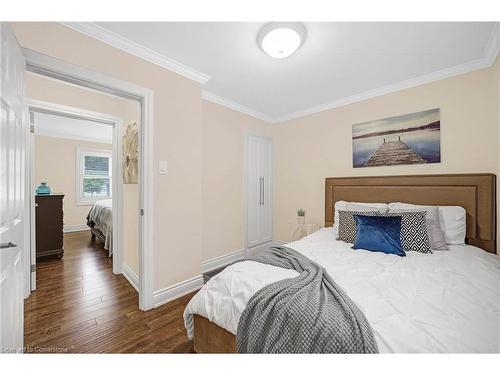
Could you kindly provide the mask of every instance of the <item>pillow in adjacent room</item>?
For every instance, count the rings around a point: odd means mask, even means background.
[[[394,209],[390,208],[389,213],[394,213],[422,211],[426,211],[426,220],[427,232],[429,239],[430,245],[432,250],[449,250],[446,240],[440,226],[439,213],[438,206],[422,206],[418,209],[407,209],[409,208]]]
[[[401,225],[401,243],[404,251],[414,251],[424,253],[432,253],[427,232],[426,215],[426,211],[418,211],[409,212],[377,214],[380,216],[386,217],[391,216],[402,216]]]
[[[338,201],[335,203],[334,214],[334,218],[333,229],[335,233],[339,233],[339,210],[350,211],[359,211],[363,212],[368,211],[373,211],[388,212],[389,208],[386,203],[370,203],[356,202]]]
[[[352,248],[397,255],[402,257],[406,256],[401,243],[401,230],[402,216],[385,217],[379,216],[369,216],[354,214],[354,219],[357,225],[355,242]]]
[[[349,243],[354,243],[356,236],[356,222],[353,216],[357,214],[362,214],[368,216],[375,216],[380,213],[377,211],[347,211],[339,210],[339,228],[337,240],[343,241]]]

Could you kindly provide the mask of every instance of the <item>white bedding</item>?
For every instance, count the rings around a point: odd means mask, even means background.
[[[450,250],[431,254],[408,252],[404,258],[393,255],[351,249],[349,244],[335,240],[333,229],[325,228],[309,236],[287,245],[322,265],[365,314],[372,327],[380,353],[395,352],[403,353],[416,352],[472,352],[477,353],[500,352],[500,257],[468,245],[451,245]],[[296,276],[294,271],[249,261],[245,261],[230,266],[210,280],[190,301],[184,313],[185,322],[189,338],[193,336],[192,314],[200,314],[235,335],[239,319],[250,298],[257,290],[278,280]]]
[[[112,206],[112,199],[106,199],[104,200],[100,200],[95,202],[89,213],[89,218],[94,222],[96,227],[103,233],[105,237],[105,241],[104,248],[109,251],[109,256],[111,256],[113,248],[112,244],[113,234]]]

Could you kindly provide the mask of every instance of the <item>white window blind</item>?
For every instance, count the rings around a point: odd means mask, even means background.
[[[79,204],[93,203],[98,200],[112,198],[112,156],[111,152],[103,151],[83,150],[79,150],[79,164],[79,179],[78,188]]]

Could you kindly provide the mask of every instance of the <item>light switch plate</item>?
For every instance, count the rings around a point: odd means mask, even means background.
[[[163,160],[160,160],[159,163],[159,173],[162,174],[167,174],[167,161]]]

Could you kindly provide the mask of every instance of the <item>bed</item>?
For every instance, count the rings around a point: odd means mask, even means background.
[[[371,325],[379,353],[413,353],[417,352],[448,353],[500,353],[500,261],[496,253],[496,177],[491,174],[461,174],[457,175],[436,175],[340,178],[327,178],[325,189],[325,228],[301,240],[286,245],[322,265],[362,311]],[[465,208],[467,213],[466,245],[450,245],[450,250],[424,254],[410,252],[403,258],[365,251],[354,252],[350,245],[336,240],[332,229],[334,205],[339,200],[359,202],[405,202],[430,205],[458,205]],[[235,353],[236,343],[235,335],[240,317],[252,295],[260,289],[276,281],[297,276],[295,271],[248,261],[231,265],[210,280],[192,299],[185,310],[185,322],[189,337],[194,339],[195,351],[203,353]]]
[[[104,200],[100,200],[95,202],[87,216],[87,222],[92,234],[92,239],[98,238],[104,243],[104,247],[109,253],[110,258],[113,251],[113,230],[112,207],[112,199],[106,199]]]

